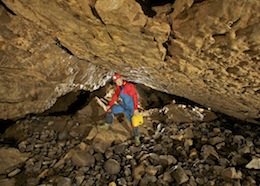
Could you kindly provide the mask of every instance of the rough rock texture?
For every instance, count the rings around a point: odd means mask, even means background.
[[[219,118],[206,121],[194,120],[197,112],[194,107],[189,107],[174,103],[167,104],[164,108],[147,109],[144,113],[144,123],[140,128],[140,146],[136,146],[132,137],[124,132],[123,128],[127,126],[126,118],[120,119],[120,115],[115,115],[114,123],[106,130],[100,129],[96,126],[103,123],[103,118],[98,117],[91,121],[87,118],[82,118],[83,113],[91,107],[94,111],[101,103],[94,97],[89,104],[75,115],[49,116],[37,116],[29,117],[19,120],[5,131],[0,137],[0,185],[45,186],[49,185],[66,186],[90,186],[94,185],[107,186],[168,186],[172,185],[191,186],[260,186],[260,137],[260,128],[248,123],[243,126],[228,119]],[[184,112],[177,112],[184,122],[176,124],[175,119],[171,116],[175,111],[174,105]],[[13,140],[19,142],[18,147],[7,147]],[[104,144],[106,148],[96,148],[97,141]],[[131,133],[130,127],[126,132]],[[63,138],[59,137],[63,132]],[[124,139],[118,137],[124,135]],[[9,143],[1,143],[9,140]],[[184,114],[189,112],[193,115]]]
[[[150,7],[156,14],[145,15],[150,11],[143,11],[141,5],[133,0],[106,0],[36,1],[30,0],[24,1],[18,0],[14,1],[2,0],[0,11],[0,31],[1,52],[0,68],[1,72],[0,81],[0,119],[21,117],[29,113],[39,113],[51,107],[59,96],[80,89],[92,91],[103,85],[111,75],[111,71],[119,71],[131,81],[144,84],[155,89],[187,98],[219,112],[241,119],[259,124],[260,97],[259,74],[260,13],[259,15],[260,2],[253,0],[226,1],[222,0],[195,1],[191,0],[176,0],[171,4]]]

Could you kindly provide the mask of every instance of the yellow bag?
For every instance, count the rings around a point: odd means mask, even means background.
[[[131,120],[132,118],[132,125],[135,127],[139,126],[143,124],[143,115],[140,113],[137,115],[132,116]]]

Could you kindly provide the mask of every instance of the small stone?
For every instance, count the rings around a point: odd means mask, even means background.
[[[246,166],[247,169],[260,169],[260,158],[253,158]]]
[[[242,172],[240,171],[235,171],[237,170],[233,167],[228,167],[230,168],[227,168],[221,171],[221,175],[223,178],[224,179],[228,181],[231,179],[242,179]]]
[[[124,173],[126,177],[130,176],[131,174],[131,169],[127,167],[126,166]]]
[[[83,182],[85,178],[85,176],[76,176],[75,179],[76,181],[76,185],[82,185]]]
[[[108,186],[117,186],[115,182],[110,182]]]
[[[194,138],[194,136],[193,132],[191,128],[186,128],[184,131],[184,138]]]
[[[8,174],[8,177],[12,177],[21,172],[22,171],[18,168],[14,170]]]
[[[15,178],[9,178],[11,179],[6,178],[4,179],[0,179],[0,185],[3,186],[15,186],[16,184],[15,185],[16,181]]]
[[[26,146],[27,142],[25,141],[23,141],[19,143],[18,147],[20,151],[21,152],[25,152],[26,148]]]
[[[104,170],[105,169],[107,173],[112,174],[117,174],[119,173],[121,168],[119,162],[114,159],[110,159],[106,161],[104,166]]]
[[[39,179],[35,178],[28,178],[26,181],[27,185],[30,186],[35,186],[39,184]]]
[[[167,182],[168,183],[169,183],[173,182],[173,178],[171,174],[171,171],[166,171],[168,172],[164,172],[163,177],[163,181]]]
[[[157,180],[156,176],[149,174],[145,174],[143,178],[141,179],[146,181],[144,182],[146,183],[155,183]]]
[[[60,178],[59,178],[57,182],[57,186],[71,186],[72,182],[70,181],[72,180],[66,177],[62,177]]]
[[[172,172],[172,174],[177,183],[180,185],[188,181],[189,179],[189,178],[181,166],[176,166],[175,170]]]
[[[146,167],[145,171],[150,174],[154,176],[155,174],[156,176],[156,174],[158,170],[157,171],[156,167],[149,165],[150,166]]]
[[[126,145],[122,144],[118,144],[120,145],[116,145],[115,144],[114,149],[115,154],[118,154],[119,155],[125,152],[126,148]]]
[[[102,153],[97,153],[95,154],[94,155],[94,156],[97,162],[104,160],[104,157]]]
[[[133,156],[129,155],[126,155],[126,159],[128,160],[133,159]]]
[[[94,139],[98,132],[98,131],[96,127],[93,127],[86,138],[84,139],[89,140],[90,140]]]
[[[93,155],[92,155],[87,151],[77,151],[72,157],[72,161],[75,166],[80,166],[78,167],[84,166],[88,166],[86,167],[93,165],[95,163],[95,159]]]
[[[79,135],[79,133],[75,131],[71,131],[70,133],[69,131],[69,135],[74,138],[78,137]]]
[[[217,137],[219,136],[215,137],[214,137],[209,140],[209,142],[211,145],[215,145],[224,141],[225,141],[225,139],[221,137]]]
[[[190,154],[189,157],[193,159],[196,159],[198,156],[196,148],[194,148],[190,150]]]
[[[141,180],[143,175],[144,175],[145,171],[145,169],[143,165],[139,165],[139,166],[135,168],[133,172],[133,176],[135,180]]]
[[[216,157],[214,158],[219,159],[219,155],[218,154],[215,150],[214,147],[213,147],[209,145],[204,145],[203,147],[202,145],[201,152],[203,153],[201,153],[203,157],[204,160],[207,160],[210,156],[212,157]]]
[[[118,184],[121,185],[127,185],[127,182],[125,178],[121,178],[118,180]]]
[[[204,184],[204,180],[200,178],[196,178],[196,183],[200,184],[198,185],[203,185]]]

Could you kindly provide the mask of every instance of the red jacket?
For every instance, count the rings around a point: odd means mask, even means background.
[[[124,88],[122,93],[125,94],[126,94],[132,97],[133,98],[134,106],[134,110],[137,110],[138,108],[138,102],[137,93],[135,85],[126,81],[124,81],[123,84]],[[117,86],[110,102],[109,103],[110,108],[113,105],[120,95],[121,87],[119,86]]]

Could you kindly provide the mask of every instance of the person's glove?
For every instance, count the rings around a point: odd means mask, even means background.
[[[106,106],[106,112],[108,113],[112,112],[111,107],[110,106]]]

